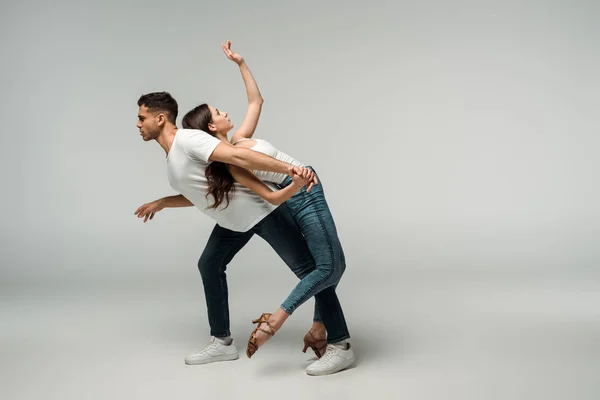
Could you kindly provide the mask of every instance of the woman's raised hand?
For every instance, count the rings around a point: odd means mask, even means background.
[[[229,40],[225,43],[226,44],[222,43],[221,44],[223,51],[227,57],[229,59],[233,61],[237,64],[239,65],[244,61],[243,57],[236,53],[231,50],[231,41]]]

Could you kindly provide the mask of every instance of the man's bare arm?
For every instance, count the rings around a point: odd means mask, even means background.
[[[152,202],[144,204],[137,209],[134,214],[138,216],[138,218],[144,218],[143,222],[147,222],[149,219],[152,220],[155,214],[165,208],[189,207],[194,205],[187,198],[180,194],[178,195],[170,196],[161,198]]]
[[[275,172],[289,175],[293,177],[294,174],[302,176],[306,176],[311,171],[306,168],[298,167],[282,162],[264,154],[250,149],[233,145],[227,142],[221,142],[214,150],[209,159],[212,161],[218,161],[235,165],[250,170],[255,170]],[[315,184],[319,184],[315,175],[312,182],[308,186],[308,191]]]
[[[218,161],[239,166],[246,169],[268,171],[286,174],[290,174],[292,165],[284,163],[262,153],[257,152],[247,148],[239,147],[234,146],[226,142],[222,142],[214,150],[210,157],[210,161]]]

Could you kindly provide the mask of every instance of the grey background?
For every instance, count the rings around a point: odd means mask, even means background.
[[[0,394],[2,398],[188,398],[258,398],[266,386],[288,398],[358,398],[377,395],[382,398],[599,398],[600,291],[598,137],[600,7],[594,2],[373,1],[369,2],[108,2],[31,2],[1,4],[2,163],[0,305]],[[308,378],[302,369],[312,360],[298,351],[310,320],[312,301],[295,313],[281,333],[252,359],[200,367],[183,366],[184,355],[206,344],[208,333],[201,282],[195,265],[214,223],[195,209],[164,210],[146,225],[132,215],[140,204],[172,193],[166,178],[164,152],[154,143],[143,143],[135,128],[138,96],[149,91],[169,90],[179,102],[180,115],[203,101],[228,111],[233,122],[240,125],[247,101],[238,68],[223,56],[219,44],[228,39],[249,64],[266,102],[256,135],[318,169],[347,255],[348,269],[339,289],[359,359],[355,369],[325,378]],[[232,329],[241,351],[252,328],[249,320],[276,308],[297,281],[261,238],[254,238],[230,265]]]

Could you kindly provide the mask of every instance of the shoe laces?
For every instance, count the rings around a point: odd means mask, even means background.
[[[215,348],[218,347],[219,343],[217,342],[215,338],[214,337],[211,341],[211,342],[207,347],[200,351],[200,353],[205,353],[210,350]]]
[[[339,349],[336,348],[336,346],[329,344],[328,343],[327,348],[325,354],[321,357],[321,361],[324,362],[328,362],[336,353]]]

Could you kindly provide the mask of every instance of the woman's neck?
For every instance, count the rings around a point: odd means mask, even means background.
[[[227,133],[218,133],[214,135],[216,138],[222,141],[228,142],[229,141],[227,135]]]

